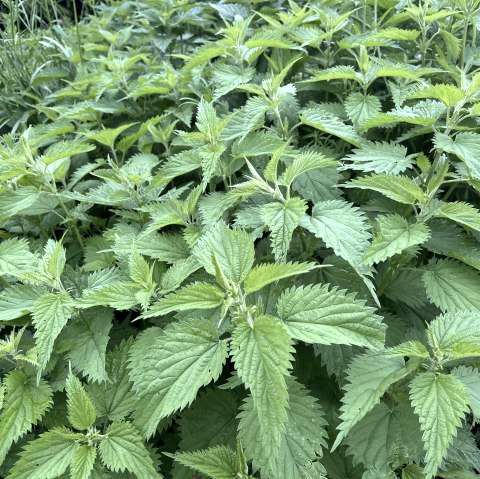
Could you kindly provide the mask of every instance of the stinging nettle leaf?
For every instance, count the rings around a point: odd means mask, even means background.
[[[436,474],[446,454],[449,445],[455,436],[463,418],[468,409],[469,394],[462,382],[452,375],[438,374],[431,372],[425,372],[417,375],[410,383],[410,397],[415,411],[419,418],[423,434],[423,440],[426,453],[426,463],[425,474],[428,479],[432,479]]]
[[[386,325],[381,322],[382,318],[376,315],[373,308],[366,306],[364,301],[356,300],[354,296],[336,288],[329,289],[329,285],[316,285],[289,289],[282,293],[277,305],[278,313],[290,335],[295,338],[309,343],[322,344],[345,344],[363,346],[371,348],[380,348],[383,344],[385,336]]]
[[[174,323],[168,326],[162,331],[152,328],[141,334],[130,351],[130,376],[134,383],[134,389],[138,398],[145,402],[145,409],[137,409],[136,422],[141,429],[142,434],[147,437],[153,435],[160,420],[190,404],[195,398],[199,388],[217,379],[221,372],[227,355],[227,347],[225,342],[219,339],[219,332],[208,320],[187,320]]]

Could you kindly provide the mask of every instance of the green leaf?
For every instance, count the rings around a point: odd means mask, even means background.
[[[383,173],[397,175],[407,169],[412,168],[415,154],[407,155],[407,148],[402,145],[384,142],[368,142],[359,148],[354,150],[344,159],[349,161],[348,167],[352,169],[366,172]]]
[[[56,428],[43,434],[37,439],[29,443],[25,448],[16,464],[7,479],[53,479],[62,475],[70,465],[74,457],[75,452],[78,446],[77,441],[84,436],[73,433],[68,428]]]
[[[254,466],[262,468],[262,476],[271,479],[281,478],[288,479],[308,479],[312,478],[321,479],[325,471],[319,461],[323,453],[322,448],[326,446],[326,422],[323,417],[323,412],[315,398],[310,395],[305,388],[291,377],[287,381],[289,393],[289,400],[287,412],[287,420],[285,424],[285,431],[281,434],[280,447],[281,454],[271,456],[262,448],[260,427],[251,397],[247,398],[240,414],[240,427],[239,432],[242,442],[245,446],[247,457],[253,460]]]
[[[447,203],[444,203],[434,214],[439,217],[447,218],[463,226],[480,232],[480,213],[478,209],[467,203],[461,202],[451,202]]]
[[[48,293],[42,296],[35,304],[32,317],[35,328],[35,332],[34,336],[38,351],[39,372],[44,369],[52,353],[55,340],[62,330],[73,313],[74,309],[74,303],[71,297],[66,293],[63,292],[58,294]]]
[[[341,138],[341,139],[358,147],[364,142],[363,138],[357,134],[353,127],[342,122],[341,119],[320,108],[310,108],[302,111],[300,119],[302,123],[308,125],[337,137]]]
[[[94,308],[82,313],[77,321],[67,328],[67,336],[70,341],[70,345],[68,357],[71,362],[74,369],[83,373],[88,376],[91,380],[100,382],[107,380],[107,375],[105,369],[105,360],[106,350],[109,339],[109,333],[112,327],[113,312],[110,310]]]
[[[291,367],[293,347],[291,340],[281,325],[278,319],[267,316],[259,316],[250,324],[244,320],[236,326],[232,335],[231,353],[239,376],[246,387],[250,389],[260,425],[263,447],[267,453],[278,454],[281,434],[284,430],[287,417],[288,394],[286,380]]]
[[[317,285],[294,288],[284,291],[277,304],[278,313],[290,335],[296,339],[310,343],[325,344],[346,344],[364,346],[371,348],[380,348],[384,342],[386,326],[381,322],[382,318],[376,315],[373,308],[365,305],[365,301],[356,300],[354,295],[347,293],[336,288],[329,289],[328,285]]]
[[[343,186],[346,188],[356,188],[376,191],[397,202],[410,205],[418,203],[426,203],[426,196],[422,189],[411,179],[405,176],[388,174],[374,174],[353,180]]]
[[[90,479],[96,457],[97,451],[96,447],[86,444],[84,444],[77,447],[73,456],[71,464],[71,479]]]
[[[381,112],[381,103],[377,96],[365,95],[359,92],[352,92],[347,98],[344,104],[348,117],[356,128],[360,126],[369,119],[377,115]]]
[[[480,313],[472,313],[464,311],[458,311],[460,312],[448,313],[439,316],[428,325],[427,336],[430,344],[435,354],[441,358],[446,357],[451,359],[456,358],[472,356],[480,356]]]
[[[347,371],[348,384],[344,387],[345,393],[342,399],[341,414],[341,423],[338,427],[339,433],[332,448],[337,448],[349,432],[380,400],[388,388],[394,383],[408,375],[410,371],[405,365],[403,357],[387,357],[381,353],[366,353],[353,359]]]
[[[95,288],[83,290],[83,295],[79,302],[79,307],[86,308],[97,306],[109,306],[118,310],[125,310],[130,309],[139,304],[139,300],[135,294],[138,289],[135,285],[136,284],[123,281],[114,281]]]
[[[456,134],[455,139],[443,133],[437,132],[434,137],[435,148],[453,154],[465,163],[469,172],[475,177],[480,177],[480,163],[479,159],[480,155],[480,135],[473,132],[461,132]]]
[[[480,371],[472,367],[463,366],[463,365],[453,369],[451,372],[466,388],[469,394],[469,398],[468,403],[477,423],[480,418]]]
[[[431,98],[439,100],[443,102],[449,108],[454,106],[459,102],[464,99],[465,95],[463,91],[451,84],[437,84],[425,87],[412,93],[408,98]]]
[[[130,379],[127,368],[128,362],[128,352],[134,340],[123,341],[106,355],[106,360],[105,369],[109,380],[100,384],[96,383],[87,385],[86,387],[88,394],[94,405],[99,417],[106,417],[112,421],[122,420],[134,410],[135,401],[132,389],[133,383]]]
[[[0,321],[11,321],[27,314],[33,312],[36,303],[41,296],[47,292],[43,288],[35,287],[28,285],[16,284],[0,292]]]
[[[251,293],[259,290],[269,284],[282,279],[296,275],[307,273],[317,266],[313,263],[297,263],[290,262],[282,264],[268,263],[260,264],[252,268],[245,279],[244,288],[246,293]]]
[[[44,255],[41,262],[41,268],[46,275],[50,278],[54,280],[59,279],[65,267],[66,261],[66,254],[62,244],[63,243],[52,240],[48,240],[45,246],[44,251]]]
[[[220,374],[227,355],[226,343],[219,339],[219,332],[208,320],[187,320],[174,323],[168,326],[162,331],[150,328],[140,335],[131,349],[131,375],[138,398],[148,402],[149,408],[137,410],[137,423],[141,428],[143,436],[151,436],[155,432],[158,422],[172,413],[187,406],[194,400],[199,388],[218,378]]]
[[[424,372],[416,376],[410,383],[410,397],[415,411],[419,418],[423,434],[423,438],[426,455],[425,459],[426,463],[425,474],[427,479],[432,479],[436,474],[446,454],[448,448],[459,427],[464,416],[468,409],[468,392],[464,385],[454,375],[438,374],[431,372]]]
[[[308,151],[299,153],[295,156],[293,161],[285,170],[281,179],[281,184],[289,187],[296,178],[306,172],[331,166],[337,166],[337,162],[331,158],[325,156],[321,153],[314,151]]]
[[[139,432],[133,425],[127,422],[115,422],[110,425],[105,433],[105,438],[100,442],[99,449],[101,458],[104,465],[114,472],[119,472],[128,471],[135,475],[138,479],[160,479],[161,475],[156,471],[151,456],[143,443]]]
[[[429,229],[424,223],[415,223],[411,224],[401,216],[395,214],[393,215],[385,215],[377,217],[378,231],[375,235],[372,244],[365,254],[363,261],[369,265],[384,261],[390,257],[401,252],[410,247],[422,244],[429,239],[430,233]]]
[[[116,128],[104,128],[103,130],[83,132],[86,137],[112,149],[116,140],[120,134],[137,123],[129,123],[120,126]]]
[[[333,200],[331,201],[323,201],[314,205],[311,216],[305,216],[301,222],[302,226],[311,232],[317,237],[322,239],[328,247],[332,248],[337,255],[343,258],[354,266],[359,264],[364,252],[369,245],[370,234],[368,224],[365,215],[356,207],[342,200]]]
[[[28,375],[23,371],[18,369],[8,373],[2,381],[6,391],[6,395],[4,399],[3,409],[0,416],[0,464],[3,462],[12,444],[26,433],[30,431],[32,426],[38,422],[50,407],[52,403],[52,392],[47,382],[41,379],[38,384],[32,375]]]
[[[224,294],[222,290],[213,284],[205,283],[192,283],[169,295],[161,299],[152,305],[148,312],[143,314],[144,318],[161,316],[173,311],[180,311],[196,309],[212,309],[222,304],[224,300]]]
[[[198,239],[193,249],[193,253],[208,273],[215,276],[215,268],[212,255],[214,255],[224,274],[232,281],[239,283],[243,281],[251,268],[254,260],[254,249],[253,242],[247,232],[237,229],[229,229],[224,223],[219,223]]]
[[[78,430],[85,430],[91,427],[95,423],[97,415],[94,406],[79,379],[71,373],[67,378],[66,385],[68,420],[73,427]]]
[[[176,454],[173,456],[178,463],[191,468],[214,479],[230,479],[234,477],[245,477],[239,460],[235,451],[229,447],[221,445],[209,449],[192,452],[187,452]]]
[[[480,276],[477,271],[452,259],[439,259],[430,261],[424,274],[423,279],[429,299],[443,311],[471,311],[480,312],[480,297],[477,295],[480,287]]]
[[[306,211],[307,207],[303,199],[296,197],[290,199],[283,203],[271,203],[264,205],[261,209],[262,218],[271,231],[270,238],[276,261],[285,261],[294,230],[298,226]]]
[[[250,67],[243,68],[237,65],[231,64],[219,64],[215,69],[213,73],[212,79],[215,86],[213,100],[217,100],[221,97],[234,90],[242,84],[249,83],[255,73],[254,69]]]
[[[13,238],[0,243],[0,276],[7,275],[15,275],[24,270],[32,269],[32,262],[34,261],[35,257],[29,250],[28,242],[24,239],[19,239]]]

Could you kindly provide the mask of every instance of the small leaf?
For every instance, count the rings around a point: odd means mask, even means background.
[[[70,373],[67,379],[66,384],[68,419],[71,425],[78,430],[85,430],[91,427],[95,423],[97,415],[94,406],[79,379]]]

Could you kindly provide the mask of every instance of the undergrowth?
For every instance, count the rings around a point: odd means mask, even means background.
[[[272,479],[474,479],[480,472],[479,432],[480,402],[480,212],[480,97],[479,0],[313,0],[308,2],[247,0],[230,3],[161,0],[58,3],[3,1],[0,59],[0,406],[0,476],[10,479],[151,479],[155,478]]]

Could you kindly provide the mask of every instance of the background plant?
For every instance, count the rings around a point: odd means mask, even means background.
[[[214,3],[147,0],[143,2],[110,2],[71,9],[46,2],[4,2],[2,38],[0,176],[0,329],[0,475],[11,479],[202,478],[469,479],[480,473],[478,418],[480,414],[480,268],[478,192],[480,187],[480,79],[477,43],[478,1],[343,1]]]

